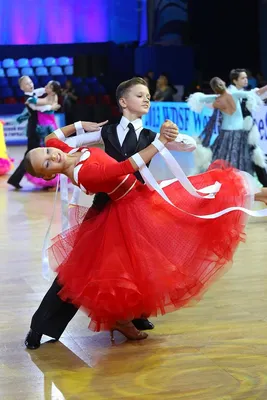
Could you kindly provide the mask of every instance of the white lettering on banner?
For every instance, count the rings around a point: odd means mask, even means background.
[[[0,115],[0,120],[7,123],[4,124],[4,132],[6,144],[9,145],[16,144],[21,145],[25,145],[27,142],[27,131],[26,133],[27,125],[28,121],[27,120],[23,122],[20,124],[14,123],[15,119],[18,115],[14,115]],[[58,126],[63,126],[64,124],[64,114],[55,114],[55,116],[56,122]]]
[[[187,103],[181,102],[176,103],[172,102],[151,102],[151,107],[149,113],[143,117],[144,128],[145,127],[159,133],[162,123],[167,119],[169,119],[178,125],[180,132],[192,136],[197,136],[202,132],[209,120],[213,112],[213,109],[207,107],[199,114],[194,112],[188,107]],[[258,127],[260,134],[259,145],[266,155],[267,153],[267,106],[265,105],[260,108],[259,112],[253,112],[253,117]],[[214,139],[216,134],[218,133],[216,128],[212,142]]]
[[[260,133],[260,137],[259,144],[265,154],[267,154],[267,106],[265,105],[261,107],[262,108],[258,111],[253,113],[254,120],[258,127],[258,129]]]
[[[204,108],[202,112],[198,114],[192,111],[185,102],[180,102],[176,103],[172,102],[151,102],[151,107],[149,113],[143,117],[143,122],[145,127],[154,131],[159,132],[160,127],[165,120],[169,119],[178,125],[179,129],[182,133],[187,134],[191,136],[198,136],[202,132],[214,110],[209,108]]]

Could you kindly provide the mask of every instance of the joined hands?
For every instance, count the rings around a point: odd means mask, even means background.
[[[166,120],[162,125],[160,131],[160,135],[159,139],[165,144],[168,142],[175,141],[178,136],[179,132],[178,126],[171,121],[170,120]]]

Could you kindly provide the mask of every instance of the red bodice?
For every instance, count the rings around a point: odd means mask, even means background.
[[[74,179],[78,186],[87,194],[102,192],[108,193],[112,200],[117,200],[125,196],[137,184],[137,180],[133,174],[135,171],[129,160],[122,162],[118,162],[109,156],[102,150],[98,148],[89,148],[83,147],[75,149],[57,139],[51,139],[46,142],[46,146],[58,148],[66,153],[73,153],[77,151],[83,152],[80,158],[80,160],[74,168]]]

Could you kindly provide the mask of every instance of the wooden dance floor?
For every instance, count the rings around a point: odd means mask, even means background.
[[[231,270],[207,292],[203,300],[193,308],[187,308],[154,320],[155,329],[149,333],[149,339],[139,342],[126,341],[122,335],[115,333],[116,345],[111,345],[108,333],[93,333],[87,329],[88,319],[81,311],[74,317],[59,342],[51,343],[47,337],[43,337],[44,344],[36,351],[25,350],[24,338],[29,328],[30,320],[50,284],[41,277],[41,248],[52,210],[54,193],[30,190],[30,184],[26,184],[23,191],[17,192],[9,189],[3,176],[0,180],[0,238],[1,242],[0,287],[0,400],[102,400],[106,399],[127,400],[167,400],[171,399],[198,400],[267,400],[267,220],[251,220],[247,229],[247,243],[240,246]],[[53,233],[60,229],[59,205]]]

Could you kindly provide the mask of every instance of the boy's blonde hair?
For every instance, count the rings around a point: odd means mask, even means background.
[[[18,83],[21,88],[22,81],[26,78],[30,76],[25,75],[23,76],[22,76],[18,79]]]
[[[116,90],[116,97],[117,103],[119,107],[120,111],[122,111],[122,109],[120,105],[119,100],[126,95],[129,90],[133,87],[139,84],[143,85],[147,87],[148,87],[147,83],[143,78],[139,77],[135,77],[131,79],[123,82],[119,84]]]

